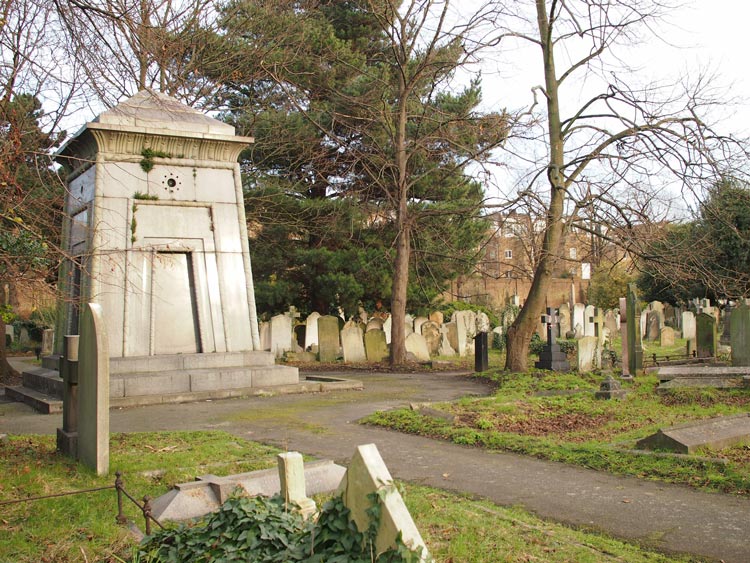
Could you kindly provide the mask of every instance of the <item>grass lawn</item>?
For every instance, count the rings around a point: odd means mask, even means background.
[[[405,499],[430,549],[438,562],[492,563],[499,562],[554,561],[599,562],[618,561],[641,562],[698,561],[690,558],[669,557],[600,535],[545,522],[521,510],[504,508],[485,501],[478,501],[443,491],[417,486],[405,485]],[[0,563],[127,561],[134,544],[126,529],[115,523],[116,503],[114,490],[87,494],[0,506]],[[111,441],[111,469],[123,471],[126,489],[137,498],[162,495],[174,483],[188,481],[203,473],[223,475],[269,467],[275,463],[273,448],[241,440],[222,432],[171,432],[166,433],[114,434]],[[54,452],[54,438],[50,436],[12,436],[0,442],[0,501],[111,485],[114,479],[97,477]],[[142,519],[132,505],[126,508],[127,516],[142,527]]]
[[[465,398],[452,403],[432,405],[454,416],[452,421],[428,416],[406,409],[377,413],[367,418],[365,422],[390,428],[490,449],[511,451],[617,473],[690,485],[739,494],[750,493],[750,446],[742,445],[720,451],[705,451],[699,456],[661,456],[630,451],[638,440],[665,426],[715,416],[746,412],[750,405],[750,390],[684,389],[658,395],[654,391],[658,382],[655,376],[640,376],[632,383],[622,383],[630,393],[624,401],[596,400],[593,395],[603,378],[599,375],[563,374],[541,371],[524,374],[508,374],[490,371],[482,374],[498,384],[495,395],[487,398]]]

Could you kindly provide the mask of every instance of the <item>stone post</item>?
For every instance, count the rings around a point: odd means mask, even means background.
[[[305,519],[310,517],[316,513],[317,509],[314,501],[306,496],[306,489],[304,465],[302,455],[297,452],[286,452],[277,455],[280,484],[280,492],[287,504],[293,504],[297,506],[300,512]]]
[[[78,416],[78,367],[79,335],[65,335],[63,342],[63,355],[60,359],[60,373],[64,383],[63,392],[63,427],[57,429],[57,450],[69,457],[77,460]]]

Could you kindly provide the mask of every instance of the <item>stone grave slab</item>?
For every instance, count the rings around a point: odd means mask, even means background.
[[[318,353],[320,362],[333,362],[337,359],[340,349],[339,326],[339,320],[337,317],[328,315],[329,316],[321,316],[318,320]]]
[[[427,548],[377,448],[374,444],[358,446],[339,488],[345,504],[351,510],[351,517],[361,532],[369,528],[370,518],[368,512],[371,506],[370,495],[376,493],[380,496],[381,510],[380,520],[375,541],[375,557],[386,550],[395,546],[395,540],[400,535],[404,544],[411,550],[421,549],[420,562],[432,561]]]
[[[640,449],[663,450],[686,454],[691,454],[704,447],[715,449],[723,448],[750,440],[750,414],[744,413],[739,415],[719,417],[660,429],[654,434],[637,442],[636,447]]]

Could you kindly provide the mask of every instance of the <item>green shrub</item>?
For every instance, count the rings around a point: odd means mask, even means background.
[[[499,326],[500,321],[497,315],[492,310],[485,306],[462,302],[451,302],[441,306],[440,310],[444,313],[446,322],[451,320],[454,312],[459,311],[464,311],[468,310],[478,312],[484,312],[488,317],[492,326],[494,327]]]

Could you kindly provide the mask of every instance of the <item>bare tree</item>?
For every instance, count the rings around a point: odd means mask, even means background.
[[[530,292],[519,316],[509,330],[506,370],[525,371],[529,346],[567,229],[572,223],[587,230],[591,210],[596,210],[598,221],[622,233],[640,223],[667,217],[668,205],[664,203],[664,187],[671,181],[686,191],[693,190],[720,171],[726,139],[719,137],[704,120],[704,112],[717,102],[708,83],[699,76],[695,84],[649,84],[639,86],[625,80],[627,68],[617,56],[624,49],[638,41],[639,34],[650,31],[650,26],[674,6],[658,0],[537,0],[497,6],[497,25],[502,31],[495,38],[500,45],[517,40],[529,42],[538,49],[544,81],[534,89],[535,99],[545,106],[538,122],[544,134],[531,139],[547,147],[543,164],[532,175],[525,192],[544,201],[547,222]],[[571,102],[569,91],[598,89],[594,94]],[[536,193],[541,185],[546,185],[546,195]]]

